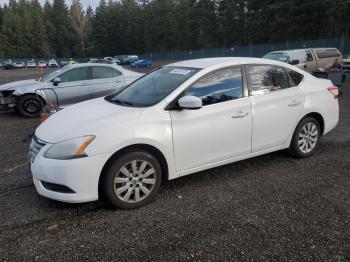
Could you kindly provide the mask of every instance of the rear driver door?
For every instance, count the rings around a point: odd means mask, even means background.
[[[96,98],[108,95],[113,93],[117,91],[126,85],[125,82],[125,78],[121,72],[116,69],[112,67],[106,66],[91,66],[90,69],[91,78],[90,83],[90,92],[92,98]]]
[[[301,115],[304,104],[304,95],[299,86],[303,76],[295,71],[283,67],[268,65],[247,65],[246,68],[250,97],[252,104],[252,115],[253,119],[252,138],[252,153],[275,148],[283,146],[292,133]],[[301,75],[301,79],[297,84],[293,83],[290,77],[291,73]]]

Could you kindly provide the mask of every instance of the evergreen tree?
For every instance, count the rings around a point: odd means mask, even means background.
[[[95,56],[103,56],[127,53],[133,53],[137,54],[164,51],[187,50],[217,48],[264,43],[275,43],[299,40],[318,39],[328,37],[350,36],[350,23],[348,23],[350,12],[350,0],[196,0],[107,0],[102,0],[95,11],[89,6],[85,11],[78,0],[74,0],[69,10],[64,0],[47,0],[42,7],[37,0],[9,0],[8,4],[0,7],[0,57],[52,57]]]
[[[72,4],[70,8],[69,19],[70,17],[70,24],[74,30],[76,34],[76,41],[80,44],[82,53],[82,55],[85,59],[86,55],[85,49],[86,47],[86,39],[87,39],[90,28],[90,20],[89,22],[90,17],[86,15],[86,14],[79,0],[73,0]]]
[[[54,34],[52,34],[51,39],[50,45],[56,57],[70,57],[72,54],[73,46],[72,42],[73,35],[71,27],[69,23],[68,10],[64,0],[53,0],[52,8],[49,20],[54,28]]]

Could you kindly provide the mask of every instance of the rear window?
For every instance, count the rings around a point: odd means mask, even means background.
[[[335,58],[340,56],[340,54],[337,49],[318,49],[317,51],[316,49],[316,53],[318,57],[319,58],[321,59],[326,58]]]

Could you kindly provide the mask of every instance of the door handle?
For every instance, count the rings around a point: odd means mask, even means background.
[[[237,114],[232,116],[232,118],[242,118],[248,115],[248,112],[238,111]]]
[[[292,107],[300,105],[302,103],[299,101],[294,100],[292,101],[287,105],[290,107]]]

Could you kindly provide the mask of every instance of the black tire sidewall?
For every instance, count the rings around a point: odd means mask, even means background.
[[[42,100],[41,102],[41,99],[35,95],[25,95],[21,97],[18,100],[16,107],[16,111],[23,116],[28,117],[39,117],[42,110],[44,104]],[[36,112],[32,113],[29,112],[25,110],[24,105],[25,102],[30,99],[33,99],[37,101],[39,104],[39,108]]]
[[[144,205],[148,203],[153,200],[157,193],[161,184],[162,176],[162,170],[158,160],[149,153],[144,151],[136,150],[138,151],[131,151],[126,153],[114,161],[107,169],[104,173],[102,179],[101,188],[101,192],[103,195],[103,199],[107,200],[111,204],[115,207],[123,209],[130,209],[139,207]],[[114,179],[115,175],[124,164],[131,161],[136,160],[146,160],[152,165],[155,170],[156,182],[152,191],[145,199],[139,202],[135,203],[128,203],[121,200],[117,197],[114,191]]]
[[[321,135],[321,129],[319,124],[317,120],[311,117],[307,117],[303,119],[302,119],[297,126],[293,135],[291,145],[289,150],[292,155],[299,158],[305,158],[311,156],[316,150],[319,144],[319,142]],[[299,134],[301,130],[306,123],[312,123],[316,125],[318,132],[318,136],[317,141],[315,146],[309,153],[305,153],[301,151],[298,145],[298,140]]]

